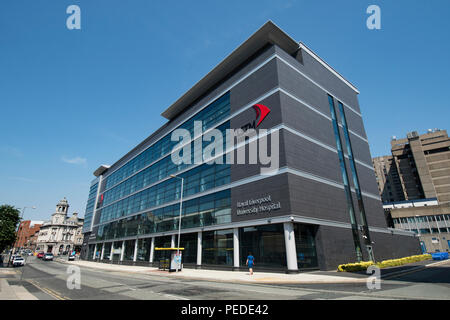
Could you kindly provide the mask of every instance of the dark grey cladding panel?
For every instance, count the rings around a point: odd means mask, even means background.
[[[363,195],[363,201],[366,214],[367,221],[369,226],[374,227],[378,227],[387,228],[387,225],[383,210],[381,201]]]
[[[359,112],[359,105],[357,97],[357,93],[320,63],[303,50],[302,51],[303,64],[298,61],[279,48],[277,46],[276,52],[284,59],[304,73],[309,77],[326,89],[336,94],[353,108]]]
[[[356,255],[351,228],[341,228],[321,225],[318,229],[315,239],[320,270],[337,270],[337,265],[356,261]]]
[[[247,144],[234,152],[234,164],[231,165],[231,181],[233,182],[254,175],[259,175],[261,166],[258,164],[249,164],[249,145]],[[278,93],[276,93],[261,101],[261,103],[265,105],[271,109],[270,113],[265,118],[257,129],[262,129],[271,128],[280,124],[281,123],[280,98]],[[256,111],[252,108],[250,108],[231,119],[231,128],[240,128],[246,124],[255,121],[256,117]],[[275,140],[276,135],[273,140],[278,142],[279,150],[279,168],[286,165],[283,137],[283,132],[279,131],[278,140]],[[242,150],[244,150],[246,155],[246,164],[237,164],[237,153]],[[268,147],[268,154],[272,155],[272,135],[269,135],[265,142]],[[259,144],[264,141],[260,140],[259,139],[257,147],[259,152]],[[267,167],[267,165],[263,165],[263,167]]]
[[[418,237],[399,235],[388,233],[371,232],[371,240],[374,242],[373,247],[374,254],[377,261],[400,258],[415,255],[421,254],[420,242]]]
[[[362,117],[356,114],[356,113],[344,106],[345,117],[346,117],[348,128],[362,137],[367,139],[367,137],[364,126],[363,119]],[[340,120],[340,114],[337,103],[336,105],[337,111],[339,114],[338,116]]]
[[[351,229],[326,226],[319,226],[315,239],[317,252],[320,270],[336,270],[338,265],[347,263],[356,262],[356,256]],[[375,255],[376,261],[399,258],[419,254],[421,253],[419,239],[416,237],[390,234],[392,233],[371,232],[371,239],[373,242],[373,251]],[[367,260],[367,251],[361,241],[364,259]]]
[[[245,105],[253,101],[265,93],[276,87],[278,84],[278,73],[276,60],[273,59],[233,88],[230,93],[231,113],[237,111]]]
[[[283,129],[284,144],[286,149],[286,163],[291,168],[307,172],[326,179],[342,183],[342,177],[340,169],[338,156],[336,152],[331,151]]]
[[[265,164],[261,165],[258,155],[257,164],[249,164],[249,152],[250,148],[248,144],[234,151],[234,164],[231,165],[231,183],[248,177],[259,175],[261,174],[261,168],[266,168],[270,166],[270,164]],[[284,131],[279,131],[279,145],[279,157],[278,159],[279,163],[278,168],[285,167],[286,165],[286,156],[284,138]],[[237,164],[237,152],[240,152],[242,149],[245,153],[246,164]],[[270,134],[266,140],[266,145],[268,148],[268,155],[272,156],[272,135]],[[262,143],[262,140],[259,140],[258,143]],[[274,154],[274,161],[276,161],[276,158]],[[256,146],[259,148],[259,145]],[[272,164],[275,165],[275,162]]]
[[[231,206],[232,210],[232,222],[245,221],[264,218],[268,218],[290,214],[290,208],[288,187],[287,174],[283,174],[281,175],[273,176],[268,178],[236,187],[231,189],[231,196],[232,202]],[[239,215],[237,215],[237,203],[242,202],[264,198],[270,196],[271,202],[274,204],[280,203],[280,208],[270,212],[265,211],[254,213],[250,213]],[[257,205],[249,205],[247,208],[260,207]],[[270,202],[266,202],[265,204],[269,204]]]
[[[379,195],[379,193],[376,181],[375,172],[367,167],[363,166],[358,163],[356,163],[356,168],[358,175],[359,182],[362,190],[364,192],[370,193],[374,195]]]
[[[333,131],[332,122],[324,117],[313,111],[294,99],[281,92],[280,97],[283,121],[286,125],[327,145],[336,148],[336,144]]]
[[[346,198],[344,189],[332,186],[327,184],[304,178],[293,174],[289,174],[289,191],[291,202],[292,214],[297,214],[303,216],[332,220],[346,223],[350,223],[350,219],[348,214]]]
[[[352,134],[349,134],[352,147],[352,151],[355,158],[356,159],[368,165],[372,165],[372,160],[370,152],[369,145],[367,142]]]
[[[279,79],[280,87],[284,89],[293,95],[299,98],[326,115],[330,116],[330,110],[328,102],[328,97],[326,93],[321,89],[303,76],[287,65],[283,61],[278,61]],[[294,59],[295,63],[297,61]]]
[[[352,197],[354,209],[356,221],[358,225],[362,225],[362,222],[359,208],[358,201],[357,197],[355,192],[352,192]]]

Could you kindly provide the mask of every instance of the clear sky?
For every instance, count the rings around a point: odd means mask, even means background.
[[[0,204],[7,203],[17,207],[36,206],[36,210],[26,209],[25,219],[49,219],[59,199],[66,197],[70,205],[69,213],[76,211],[83,217],[93,171],[101,164],[112,164],[167,121],[160,114],[269,19],[273,21],[293,38],[306,44],[360,90],[359,99],[372,156],[390,154],[390,136],[404,137],[408,131],[424,132],[429,128],[449,129],[450,57],[450,0],[420,1],[334,1],[266,1],[199,1],[43,0],[37,1],[1,0],[0,8]],[[67,30],[67,7],[73,3],[81,7],[81,30]],[[367,6],[377,4],[381,10],[381,30],[369,30],[366,26]]]

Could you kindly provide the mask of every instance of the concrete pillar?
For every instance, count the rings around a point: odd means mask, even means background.
[[[123,261],[124,260],[125,246],[125,241],[122,241],[122,245],[120,257],[120,261]]]
[[[114,240],[112,243],[111,241],[111,246],[110,257],[110,261],[114,260],[113,259],[114,244]]]
[[[155,237],[152,237],[151,240],[150,256],[149,262],[152,263],[153,261],[154,253]]]
[[[135,240],[134,253],[133,260],[135,263],[137,259],[138,243],[138,239]]]
[[[104,242],[102,245],[101,257],[100,260],[103,260],[104,256],[105,244]]]
[[[233,231],[233,256],[234,268],[238,269],[240,265],[239,256],[239,228],[234,228]]]
[[[198,232],[197,241],[197,266],[201,266],[202,262],[202,231],[200,231]]]
[[[295,239],[294,227],[292,222],[285,222],[287,223],[283,223],[284,228],[284,232],[286,252],[286,257],[287,263],[288,273],[297,273],[298,271],[297,256],[296,250]]]
[[[175,248],[175,235],[174,233],[171,237],[171,248]]]
[[[96,243],[94,247],[93,258],[91,259],[95,260],[96,256],[97,249],[97,245]]]

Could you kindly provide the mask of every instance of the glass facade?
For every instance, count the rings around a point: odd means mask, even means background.
[[[228,229],[224,230],[220,230],[210,231],[203,232],[202,239],[202,264],[216,265],[220,265],[233,266],[233,229]]]
[[[337,148],[342,177],[347,200],[347,206],[350,218],[351,225],[357,260],[360,261],[362,260],[362,254],[361,247],[355,214],[354,209],[352,196],[348,178],[348,175],[346,167],[339,129],[333,97],[328,95],[329,104],[330,108],[333,127],[335,135],[336,146]]]
[[[156,237],[155,240],[155,248],[170,248],[171,246],[171,236],[164,236],[162,237]],[[153,260],[155,264],[158,264],[159,260],[164,259],[169,259],[170,257],[170,253],[166,251],[155,250],[154,253],[154,258]]]
[[[102,205],[104,212],[106,207],[116,201],[124,198],[143,189],[146,189],[156,185],[159,186],[166,182],[159,182],[164,179],[169,178],[171,174],[176,174],[194,167],[198,170],[198,164],[194,164],[194,142],[191,145],[191,164],[182,163],[177,165],[172,160],[170,155],[143,170],[103,193],[104,197]],[[195,169],[178,175],[186,179],[190,179],[196,173],[192,173]],[[224,134],[226,129],[230,127],[229,121],[216,128]],[[177,193],[173,192],[172,198],[165,201],[161,200],[157,205],[171,200],[178,199],[180,190]],[[207,164],[203,165],[201,170],[206,170],[206,166],[213,167],[215,166]],[[170,179],[169,179],[167,183],[174,185],[177,184]],[[206,190],[215,186],[203,186]],[[203,147],[210,144],[210,142],[206,141]],[[225,163],[225,159],[222,157],[222,163]],[[221,147],[225,148],[225,144]],[[156,191],[158,189],[152,189]]]
[[[105,248],[103,258],[104,260],[108,260],[110,259],[111,249],[111,245],[113,244],[109,243],[105,243]]]
[[[98,187],[98,183],[96,183],[90,187],[89,194],[85,211],[83,228],[82,231],[84,233],[89,231],[91,226],[94,208],[97,192]]]
[[[178,142],[174,141],[171,141],[171,134],[169,133],[133,159],[110,175],[107,179],[106,184],[106,189],[108,189],[145,167],[154,162],[160,158],[169,154],[173,148]],[[194,121],[203,121],[203,130],[206,130],[215,126],[230,115],[230,96],[228,92],[211,104],[180,125],[177,129],[185,129],[189,131],[192,138],[194,131]]]
[[[353,154],[351,143],[350,136],[348,129],[346,118],[343,104],[338,100],[338,105],[340,113],[341,119],[347,150],[351,172],[353,182],[358,202],[358,206],[360,213],[361,222],[364,229],[364,233],[366,237],[366,243],[370,244],[371,243],[367,220],[366,217],[364,205],[357,172],[355,160]]]
[[[115,219],[126,216],[155,207],[161,206],[169,202],[179,200],[181,195],[181,185],[179,179],[169,179],[154,186],[146,189],[133,195],[103,208],[100,221],[102,223]],[[185,179],[185,184],[183,192],[183,197],[185,197],[230,183],[230,165],[224,164],[204,164],[178,176]]]
[[[196,264],[197,260],[197,233],[190,233],[188,234],[181,234],[180,239],[180,247],[185,249],[182,252],[182,259],[183,263]],[[177,241],[174,246],[177,247],[178,243]],[[177,238],[179,236],[176,236],[176,240]]]
[[[316,254],[315,239],[316,227],[311,225],[294,224],[294,231],[296,243],[298,269],[313,268],[318,268],[317,252]]]
[[[97,240],[105,240],[140,235],[152,234],[152,233],[178,230],[179,212],[180,208],[179,203],[165,207],[145,213],[129,217],[106,224],[99,227],[97,233]],[[230,189],[229,189],[183,202],[182,217],[182,229],[205,226],[214,224],[231,223],[231,205],[230,201],[231,195]]]
[[[245,268],[247,256],[251,252],[255,259],[255,266],[258,268],[279,268],[286,267],[286,254],[283,224],[274,224],[272,225],[265,225],[240,228],[239,232],[240,254],[240,265]]]
[[[138,245],[137,250],[138,250],[137,254],[137,258],[136,261],[139,262],[148,262],[150,257],[151,242],[151,238],[148,238],[144,239],[139,239],[138,241]]]
[[[124,253],[123,260],[128,261],[133,261],[134,257],[135,241],[136,240],[129,240],[125,241],[125,249]]]

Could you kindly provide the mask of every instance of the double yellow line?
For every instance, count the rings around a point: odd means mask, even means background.
[[[48,288],[45,288],[39,285],[36,281],[32,280],[25,280],[36,287],[42,291],[53,297],[58,300],[71,300],[70,298],[63,296],[59,293],[58,292]]]

